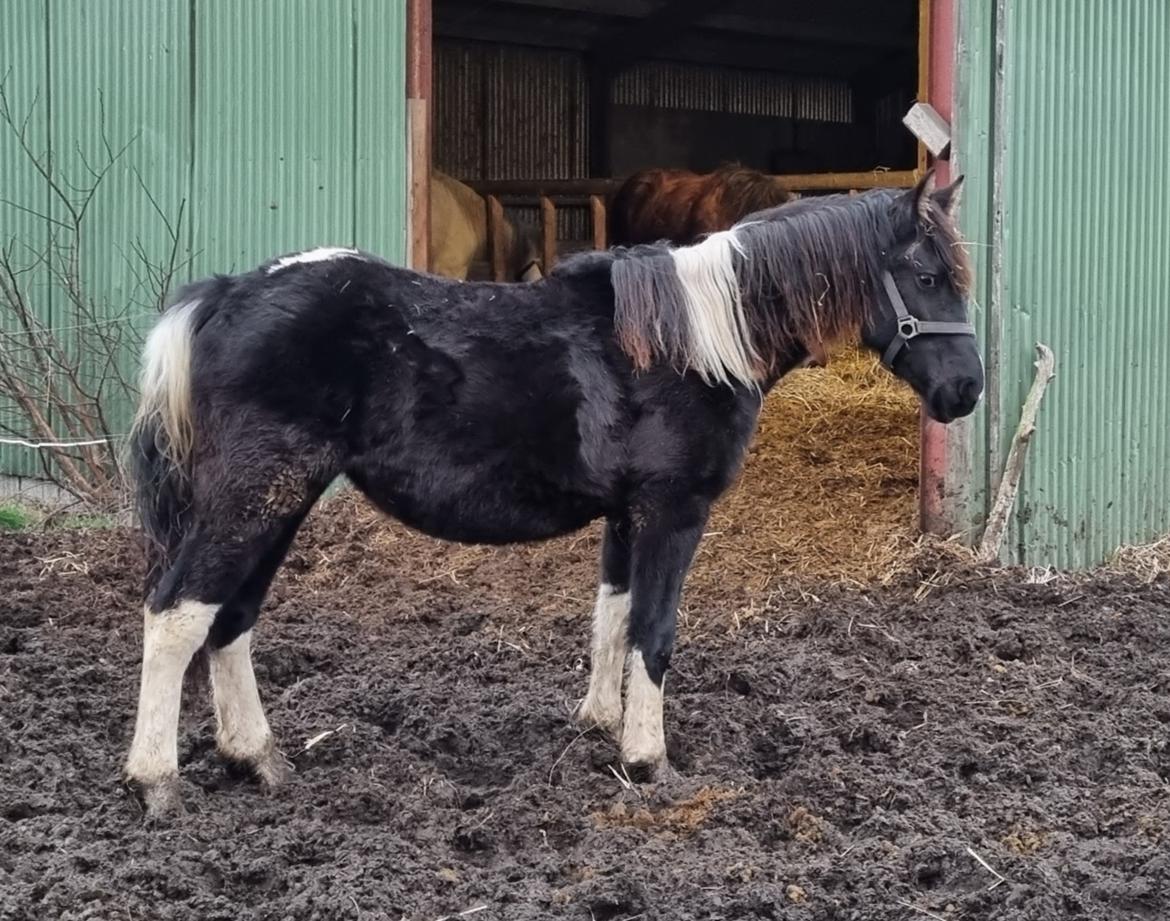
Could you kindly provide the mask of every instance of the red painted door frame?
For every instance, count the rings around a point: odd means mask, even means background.
[[[408,261],[410,266],[419,271],[429,271],[431,142],[432,130],[432,0],[407,0],[406,45],[407,162]]]
[[[954,50],[955,0],[921,0],[919,54],[926,59],[920,61],[919,98],[930,103],[947,122],[952,120],[955,58]],[[922,530],[931,533],[950,534],[956,526],[951,513],[949,498],[961,484],[948,482],[953,433],[951,429],[931,420],[920,410],[919,515]],[[938,185],[950,183],[950,163],[944,159],[934,163]]]

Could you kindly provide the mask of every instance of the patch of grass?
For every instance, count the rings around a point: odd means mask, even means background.
[[[30,511],[16,504],[0,504],[0,530],[23,530],[29,528],[34,522],[34,517]]]

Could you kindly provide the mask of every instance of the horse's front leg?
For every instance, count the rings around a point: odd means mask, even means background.
[[[600,727],[616,736],[622,730],[622,690],[623,674],[629,646],[630,583],[630,551],[628,526],[624,520],[609,519],[602,544],[601,581],[593,615],[590,676],[588,691],[579,711],[579,717],[583,723]]]
[[[621,755],[624,762],[653,768],[666,763],[666,751],[663,718],[663,682],[670,663],[676,631],[676,619],[683,583],[706,521],[709,507],[708,502],[696,498],[671,496],[642,507],[631,535],[631,591],[629,672],[621,738]]]

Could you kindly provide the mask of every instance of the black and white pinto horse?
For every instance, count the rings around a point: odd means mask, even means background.
[[[936,192],[929,177],[914,189],[804,200],[768,210],[686,248],[655,245],[580,255],[534,284],[461,283],[408,271],[354,249],[328,248],[284,256],[243,275],[207,279],[185,289],[152,331],[145,349],[141,402],[132,447],[141,521],[149,541],[144,653],[136,727],[125,770],[153,814],[179,808],[177,733],[183,672],[200,649],[208,654],[220,754],[274,785],[287,770],[262,710],[250,657],[251,633],[267,590],[300,524],[328,484],[342,472],[384,512],[425,533],[453,541],[497,544],[555,538],[604,517],[601,582],[593,617],[591,676],[579,717],[616,734],[626,763],[664,764],[663,683],[672,652],[681,589],[712,504],[736,477],[767,390],[808,356],[808,344],[855,333],[919,394],[930,415],[944,423],[972,412],[983,390],[982,362],[967,315],[968,272],[951,214],[958,184]]]

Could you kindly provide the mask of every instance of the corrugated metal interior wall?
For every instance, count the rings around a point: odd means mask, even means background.
[[[0,59],[9,70],[4,87],[13,112],[27,127],[29,146],[38,156],[51,154],[54,175],[64,183],[81,184],[109,147],[123,151],[86,213],[80,281],[94,302],[96,318],[121,334],[120,372],[132,377],[140,334],[157,314],[139,250],[153,264],[169,261],[172,244],[168,223],[177,230],[178,283],[203,274],[247,269],[273,254],[326,243],[356,244],[399,260],[405,251],[404,5],[365,0],[252,0],[239,6],[180,0],[88,0],[83,4],[4,0],[0,21]],[[0,235],[22,264],[34,266],[62,219],[63,205],[56,201],[11,132],[0,127],[0,189],[13,206],[0,206]],[[39,322],[68,335],[64,327],[79,321],[60,285],[41,267],[26,276]],[[39,473],[40,459],[28,449],[0,446],[0,473]],[[110,394],[111,429],[125,431],[130,401]],[[0,425],[30,435],[20,413],[0,402]],[[18,348],[9,326],[0,347]]]
[[[1106,4],[1083,0],[1049,3],[1007,0],[998,4],[966,4],[961,32],[958,122],[962,169],[973,179],[963,212],[982,279],[978,297],[988,340],[1001,345],[988,359],[998,384],[982,418],[976,455],[987,459],[978,474],[976,516],[986,509],[1033,375],[1034,344],[1039,339],[1053,348],[1058,364],[1032,445],[1005,556],[1016,562],[1074,567],[1101,563],[1120,545],[1145,542],[1170,530],[1170,307],[1168,303],[1170,175],[1149,165],[1170,143],[1170,111],[1165,102],[1170,79],[1170,11],[1162,0]],[[996,42],[1002,42],[1002,76],[996,74]]]

